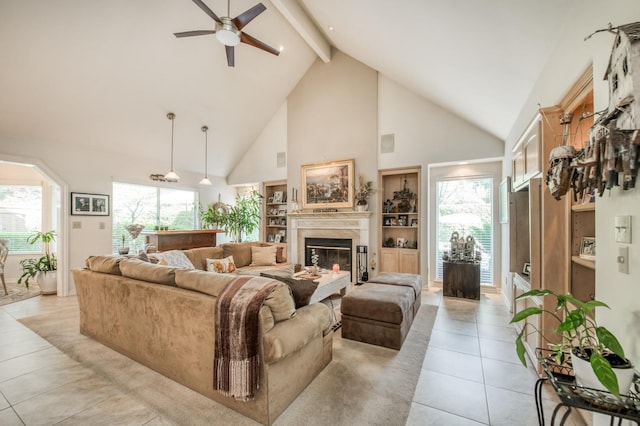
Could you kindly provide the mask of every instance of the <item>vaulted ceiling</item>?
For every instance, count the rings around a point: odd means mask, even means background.
[[[540,0],[532,1],[490,0],[261,0],[268,9],[247,25],[244,31],[283,52],[277,57],[245,44],[235,47],[235,67],[228,68],[224,48],[213,35],[177,39],[173,32],[213,29],[213,20],[190,0],[115,0],[105,1],[63,0],[2,0],[0,10],[0,138],[35,141],[96,151],[113,150],[165,163],[169,154],[171,125],[165,114],[175,112],[175,169],[201,172],[204,137],[200,129],[205,124],[209,126],[210,168],[217,175],[226,176],[274,114],[323,49],[317,45],[327,43],[499,138],[505,138],[524,102],[549,57],[576,0]],[[254,6],[258,0],[230,0],[231,18]],[[219,17],[227,16],[227,1],[203,0]]]

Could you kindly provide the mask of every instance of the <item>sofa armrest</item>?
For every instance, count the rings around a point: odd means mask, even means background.
[[[268,364],[274,363],[301,349],[314,338],[319,335],[322,336],[329,332],[334,323],[333,314],[329,307],[321,303],[315,303],[301,308],[296,311],[296,315],[290,319],[276,323],[274,327],[263,335],[264,362]]]

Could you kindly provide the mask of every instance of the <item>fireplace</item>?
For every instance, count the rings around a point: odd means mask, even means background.
[[[305,265],[311,265],[312,249],[319,256],[318,263],[319,267],[331,270],[334,264],[339,264],[341,271],[352,271],[352,239],[322,238],[305,238]]]
[[[355,272],[356,266],[356,246],[369,246],[370,219],[372,212],[364,212],[300,212],[288,214],[288,225],[290,225],[290,234],[287,239],[287,244],[292,257],[292,262],[311,266],[311,262],[307,248],[307,240],[319,239],[320,243],[315,245],[323,247],[332,247],[335,251],[332,256],[343,256],[349,258],[344,260],[344,264],[340,261],[336,262],[332,258],[325,264],[318,265],[330,270],[334,262],[340,264],[341,269],[351,271],[352,281],[356,276]],[[339,247],[335,247],[325,244],[326,240],[335,241],[342,241]],[[346,248],[350,251],[341,250]]]

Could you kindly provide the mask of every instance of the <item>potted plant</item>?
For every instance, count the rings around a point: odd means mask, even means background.
[[[120,255],[124,255],[128,254],[129,250],[129,247],[126,247],[125,244],[125,240],[126,238],[124,233],[122,233],[121,238],[122,244],[120,248],[118,248],[118,252]]]
[[[356,185],[354,196],[356,200],[356,211],[366,211],[368,208],[368,198],[377,191],[373,187],[372,181],[365,181],[362,175],[359,175],[359,182],[357,187]]]
[[[27,242],[32,245],[40,241],[42,242],[44,255],[37,259],[32,258],[20,260],[20,264],[23,269],[23,273],[18,280],[18,284],[23,284],[28,288],[31,279],[35,279],[36,283],[40,286],[43,294],[55,294],[57,291],[57,260],[55,254],[50,252],[50,243],[55,241],[56,233],[52,230],[47,232],[36,231],[27,237]]]
[[[227,211],[220,209],[218,223],[231,237],[235,242],[242,242],[242,236],[251,233],[259,226],[260,218],[260,207],[263,196],[253,189],[248,195],[236,195],[235,206],[227,206]]]
[[[596,307],[610,307],[603,302],[596,300],[582,302],[570,294],[557,294],[549,290],[532,290],[517,297],[518,300],[533,297],[556,297],[556,307],[553,311],[532,307],[526,308],[514,315],[511,322],[516,323],[534,315],[550,315],[558,321],[558,325],[554,331],[561,337],[560,343],[551,343],[540,330],[530,323],[526,323],[516,339],[516,351],[521,362],[526,366],[524,339],[530,334],[536,332],[540,333],[549,343],[557,364],[562,364],[570,356],[577,383],[582,386],[605,389],[617,396],[628,391],[634,375],[634,370],[617,338],[603,326],[598,326],[593,316]],[[588,381],[588,374],[594,375],[597,380],[594,384]],[[526,331],[531,327],[535,329],[530,333]],[[586,371],[581,367],[586,366]]]

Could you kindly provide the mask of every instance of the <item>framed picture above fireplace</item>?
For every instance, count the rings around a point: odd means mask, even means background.
[[[354,195],[354,159],[336,161],[318,164],[302,165],[301,170],[302,196],[302,209],[325,208],[353,208]]]

